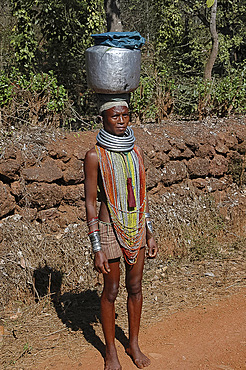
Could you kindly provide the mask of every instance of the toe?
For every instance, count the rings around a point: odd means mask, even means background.
[[[137,367],[141,369],[145,368],[144,367],[144,366],[141,360],[137,359],[134,360],[136,361],[134,361]]]

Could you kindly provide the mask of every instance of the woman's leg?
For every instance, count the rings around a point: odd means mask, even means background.
[[[105,370],[120,370],[121,368],[118,358],[115,345],[115,310],[114,303],[118,293],[120,274],[119,265],[119,261],[110,263],[110,274],[104,274],[104,287],[103,292],[101,298],[101,321],[106,345]]]
[[[143,368],[149,365],[150,361],[140,350],[138,343],[138,338],[143,299],[142,294],[142,280],[143,270],[145,255],[145,248],[141,248],[139,254],[138,259],[136,264],[131,266],[126,264],[126,286],[128,293],[127,309],[128,311],[129,333],[129,347],[127,348],[127,352],[132,358],[138,368]]]

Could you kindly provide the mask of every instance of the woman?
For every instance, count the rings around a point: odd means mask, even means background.
[[[104,129],[101,129],[97,137],[97,145],[87,152],[85,159],[85,190],[87,219],[89,230],[89,235],[95,255],[94,262],[95,269],[104,276],[104,287],[101,299],[101,319],[106,345],[105,370],[117,370],[121,369],[115,346],[115,310],[114,303],[118,293],[120,274],[119,265],[121,255],[125,257],[126,273],[126,287],[128,294],[127,304],[129,328],[129,345],[126,351],[138,368],[143,368],[149,365],[150,361],[141,351],[138,344],[138,338],[142,305],[142,278],[145,255],[145,245],[147,240],[148,256],[152,258],[156,257],[157,247],[152,234],[152,228],[149,214],[145,182],[145,175],[142,150],[136,146],[133,131],[128,127],[129,119],[128,104],[124,101],[104,103],[100,110],[103,118]],[[96,205],[98,186],[99,187],[101,204],[98,217]]]

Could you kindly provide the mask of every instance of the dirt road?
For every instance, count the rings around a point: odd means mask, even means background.
[[[246,369],[246,289],[244,288],[238,293],[222,299],[218,299],[212,302],[190,309],[180,311],[165,317],[153,326],[141,329],[140,341],[143,352],[147,354],[151,360],[151,365],[147,368],[150,370],[191,370],[206,369],[213,370],[217,369],[230,370]],[[97,350],[93,348],[83,353],[78,361],[61,356],[52,358],[42,363],[37,369],[55,369],[64,370],[70,369],[97,370],[103,369],[103,359],[101,355]],[[120,361],[124,370],[132,370],[136,369],[130,358],[125,354],[123,344],[117,341],[117,347]]]

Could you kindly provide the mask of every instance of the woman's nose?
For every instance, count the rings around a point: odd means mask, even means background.
[[[120,123],[124,123],[124,120],[122,115],[119,116],[119,121]]]

